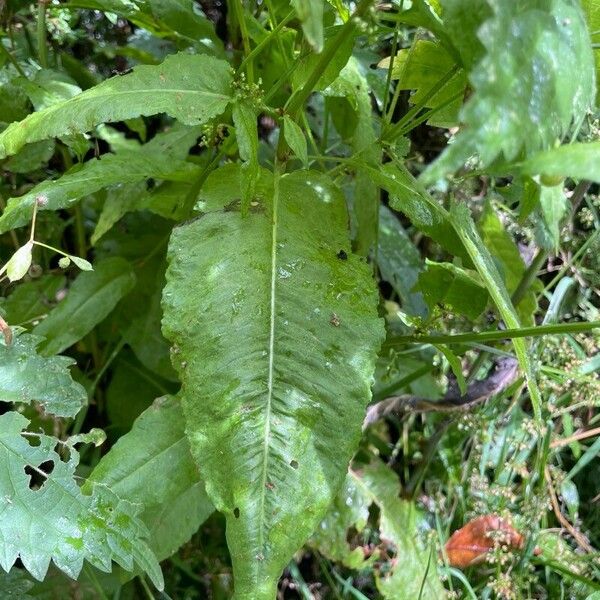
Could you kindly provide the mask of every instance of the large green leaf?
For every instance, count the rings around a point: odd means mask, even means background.
[[[225,210],[217,210],[175,230],[169,247],[169,265],[163,298],[165,335],[173,342],[173,360],[182,381],[182,400],[192,452],[203,472],[208,494],[227,520],[227,538],[232,558],[237,599],[273,599],[278,579],[289,559],[313,531],[342,482],[348,462],[358,442],[363,416],[368,402],[376,352],[383,336],[382,321],[377,318],[377,292],[366,264],[350,252],[344,199],[327,177],[304,171],[275,177],[271,194],[254,206],[246,218],[241,217],[234,180]]]
[[[189,443],[184,431],[185,424],[179,400],[171,397],[161,397],[138,418],[130,432],[121,437],[109,453],[102,458],[90,476],[90,480],[107,486],[121,498],[143,506],[140,517],[150,531],[148,543],[160,561],[172,554],[191,537],[206,518],[215,510],[208,498],[189,449]]]
[[[56,306],[40,324],[35,327],[33,331],[36,335],[46,337],[45,341],[40,346],[41,351],[45,356],[60,353],[84,337],[111,312],[121,298],[131,290],[135,282],[135,276],[129,263],[124,258],[114,257],[99,261],[94,267],[94,271],[83,272],[77,278],[71,287],[65,299]]]
[[[46,358],[37,354],[36,345],[40,342],[40,338],[25,333],[14,339],[10,346],[0,343],[0,400],[4,402],[18,402],[29,403],[33,401],[39,402],[47,412],[59,416],[74,417],[87,401],[86,390],[72,379],[68,369],[75,361],[67,357],[56,357]]]
[[[523,149],[528,153],[548,148],[568,133],[574,121],[579,122],[593,105],[595,93],[594,59],[584,16],[576,0],[546,0],[505,2],[501,0],[488,0],[494,14],[478,27],[461,26],[454,29],[454,42],[476,35],[486,52],[468,72],[474,92],[460,115],[465,127],[456,140],[423,174],[423,181],[431,183],[462,166],[470,156],[476,154],[485,166],[502,154],[506,160],[514,160]],[[472,0],[447,0],[456,18],[470,19],[475,13]],[[476,60],[481,53],[474,51]]]
[[[81,570],[85,559],[102,571],[110,572],[112,559],[131,572],[135,563],[145,571],[160,590],[163,586],[162,575],[156,559],[144,539],[148,532],[136,515],[137,510],[134,505],[121,499],[106,486],[96,485],[84,495],[76,482],[74,473],[80,457],[72,445],[68,446],[69,459],[64,461],[54,449],[59,442],[56,438],[41,434],[22,434],[29,421],[17,412],[10,412],[0,416],[0,554],[0,566],[8,571],[18,558],[36,579],[43,580],[51,559],[57,567],[71,577],[76,578]],[[42,481],[41,488],[32,484],[26,469],[31,469]],[[52,465],[51,473],[46,467],[50,461]],[[29,443],[28,438],[35,440],[36,446]]]
[[[231,98],[231,77],[229,66],[226,62],[203,55],[178,54],[167,57],[162,64],[154,66],[143,65],[134,68],[132,73],[111,78],[76,96],[30,115],[20,122],[12,124],[0,134],[0,158],[16,153],[24,144],[62,135],[88,131],[100,123],[124,120],[142,115],[150,115],[163,112],[188,125],[197,125],[223,112]]]
[[[183,160],[188,150],[201,134],[199,127],[178,126],[164,133],[158,135],[146,144],[128,149],[122,149],[115,154],[109,153],[102,156],[99,160],[93,159],[75,167],[56,180],[47,180],[35,186],[25,195],[9,199],[7,207],[0,218],[0,233],[29,223],[36,198],[42,197],[46,200],[39,204],[39,210],[55,210],[67,208],[84,196],[111,185],[116,184],[141,182],[149,178],[185,182],[190,180],[198,171],[198,167]]]

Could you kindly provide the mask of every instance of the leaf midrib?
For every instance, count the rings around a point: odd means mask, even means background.
[[[259,542],[261,553],[264,546],[264,520],[270,440],[272,404],[273,390],[274,356],[276,300],[277,239],[279,189],[279,172],[276,167],[274,174],[273,201],[272,214],[271,259],[270,300],[270,306],[268,362],[268,376],[266,406],[265,422],[263,440],[263,453],[260,498],[259,525]]]

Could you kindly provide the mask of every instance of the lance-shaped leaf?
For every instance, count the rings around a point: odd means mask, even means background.
[[[198,173],[198,167],[184,160],[189,148],[201,134],[199,127],[187,127],[179,126],[158,135],[146,144],[103,155],[99,160],[93,159],[75,167],[56,180],[46,180],[35,186],[22,196],[9,199],[6,208],[0,217],[0,234],[30,222],[34,203],[40,197],[44,198],[44,202],[38,204],[38,210],[56,210],[70,207],[82,197],[114,184],[133,183],[143,181],[149,178],[182,182],[190,181]]]
[[[368,402],[375,358],[383,333],[382,321],[377,317],[377,292],[367,264],[350,252],[344,199],[329,179],[314,173],[298,172],[281,177],[276,173],[271,194],[254,205],[245,219],[239,213],[239,192],[234,178],[226,209],[209,213],[175,230],[170,243],[167,282],[163,296],[163,331],[174,344],[173,359],[183,384],[182,399],[192,453],[202,470],[209,496],[227,519],[227,537],[233,564],[237,599],[273,600],[281,570],[314,529],[343,481],[346,467],[360,437],[361,422]]]
[[[223,112],[231,98],[231,74],[227,63],[205,55],[176,54],[168,57],[159,65],[143,65],[134,68],[132,73],[111,78],[76,96],[30,115],[23,120],[12,124],[0,134],[0,159],[15,153],[26,144],[53,137],[87,131],[101,123],[118,121],[139,116],[165,113],[187,125],[197,125]]]
[[[56,438],[41,434],[22,434],[29,421],[17,412],[10,412],[0,416],[0,566],[8,572],[18,557],[35,579],[43,580],[51,561],[71,578],[76,578],[82,569],[84,558],[102,571],[110,572],[113,560],[127,570],[132,570],[135,563],[145,571],[160,590],[163,586],[162,574],[156,559],[144,540],[148,532],[136,515],[137,509],[134,505],[122,500],[105,486],[95,485],[90,495],[84,495],[75,480],[74,473],[80,457],[72,446],[68,447],[69,459],[64,462],[54,449],[58,442]],[[26,469],[33,471],[42,481],[41,488],[33,485]],[[31,445],[25,436],[35,439],[36,445]],[[52,470],[43,470],[51,462]]]
[[[36,346],[42,338],[26,334],[22,334],[14,339],[12,344],[7,346],[0,342],[0,400],[6,402],[18,402],[29,403],[33,401],[39,402],[47,412],[58,416],[69,417],[75,416],[87,401],[87,395],[83,386],[73,380],[67,368],[76,362],[68,357],[59,356],[48,358],[37,355]]]
[[[42,354],[49,355],[60,353],[84,337],[113,310],[117,304],[135,285],[135,276],[131,265],[122,257],[111,257],[97,263],[94,270],[81,273],[74,282],[65,298],[33,330],[35,334],[46,338],[40,346]]]
[[[188,440],[184,432],[184,420],[179,399],[171,397],[161,397],[137,419],[130,432],[121,437],[112,449],[100,461],[92,473],[85,488],[93,489],[93,482],[99,482],[107,486],[121,498],[143,506],[143,511],[140,516],[150,531],[149,544],[159,560],[166,558],[172,554],[195,533],[198,528],[215,509],[207,496],[196,465],[191,456]]]

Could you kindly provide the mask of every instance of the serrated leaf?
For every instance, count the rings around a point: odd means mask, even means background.
[[[32,263],[32,256],[33,242],[29,241],[17,250],[6,264],[4,268],[10,282],[18,281],[26,275]]]
[[[182,381],[182,400],[192,452],[207,484],[207,492],[227,520],[227,537],[233,565],[237,598],[273,599],[281,570],[314,529],[341,484],[347,464],[360,437],[361,423],[369,396],[376,352],[384,331],[376,313],[377,293],[367,265],[350,253],[344,200],[329,179],[315,173],[298,172],[283,176],[275,175],[273,192],[244,218],[232,205],[238,190],[230,188],[230,203],[225,211],[209,213],[175,230],[170,243],[167,282],[163,295],[165,336],[174,343],[173,360]],[[346,261],[338,256],[341,248],[346,252]]]
[[[193,535],[204,520],[213,512],[214,508],[207,495],[190,452],[189,443],[184,431],[185,423],[179,399],[171,397],[163,397],[156,400],[135,422],[130,432],[124,435],[100,461],[90,476],[90,480],[107,486],[123,499],[143,505],[143,511],[140,516],[150,531],[148,543],[160,561],[172,554]]]
[[[124,120],[142,115],[146,116],[164,112],[187,125],[196,125],[222,113],[231,99],[231,80],[230,67],[226,62],[204,55],[177,54],[167,57],[161,65],[151,66],[145,65],[134,67],[132,73],[111,78],[66,101],[60,102],[30,115],[21,122],[12,124],[0,134],[0,158],[16,153],[24,144],[62,135],[88,131],[100,123]]]
[[[419,274],[417,289],[421,291],[429,307],[433,308],[438,304],[445,304],[455,311],[466,316],[473,321],[485,310],[489,300],[489,294],[476,275],[451,263],[442,263],[426,260],[426,269]]]
[[[134,288],[135,276],[132,267],[124,258],[113,257],[97,262],[94,271],[83,272],[77,277],[66,296],[32,332],[36,335],[46,338],[40,346],[41,352],[45,355],[58,354],[84,337],[111,312],[121,298]]]
[[[145,145],[139,145],[133,149],[121,150],[117,154],[108,153],[97,159],[90,160],[69,170],[58,179],[45,181],[35,186],[23,196],[10,198],[6,208],[0,217],[0,233],[27,224],[30,220],[34,204],[41,195],[46,201],[37,210],[56,210],[70,207],[82,197],[114,184],[126,184],[143,182],[151,177],[164,180],[187,182],[198,173],[198,167],[184,160],[190,147],[201,133],[198,127],[179,127],[158,135]]]
[[[500,155],[511,162],[523,150],[528,154],[551,147],[568,132],[574,122],[578,123],[593,105],[595,90],[593,55],[584,16],[575,0],[543,0],[537,3],[490,1],[493,13],[490,18],[472,26],[461,24],[453,30],[453,41],[468,39],[476,34],[478,42],[485,50],[485,55],[475,51],[473,68],[466,64],[474,92],[461,113],[464,129],[437,161],[427,168],[421,179],[426,183],[432,183],[462,166],[475,153],[485,167]],[[476,12],[472,0],[451,0],[456,19],[470,19]],[[486,10],[487,4],[481,0],[475,4]]]
[[[157,588],[162,589],[164,584],[158,562],[144,540],[148,532],[136,515],[137,511],[134,505],[121,499],[105,485],[95,485],[89,495],[84,495],[75,480],[75,469],[79,461],[79,454],[71,446],[68,461],[62,460],[54,449],[59,442],[56,438],[41,434],[27,434],[35,439],[38,445],[31,445],[22,433],[29,421],[19,413],[10,412],[0,416],[0,460],[2,475],[0,479],[0,564],[7,572],[18,558],[35,579],[43,580],[51,560],[61,570],[74,579],[79,575],[85,559],[104,572],[110,572],[113,560],[130,572],[136,563],[148,574]],[[39,488],[31,487],[26,468],[31,468],[42,477],[43,483]],[[50,461],[54,466],[49,475],[40,466]]]
[[[302,29],[307,40],[316,53],[320,53],[323,49],[323,8],[324,10],[323,0],[291,0],[291,4],[296,10],[298,16],[302,24]]]
[[[549,150],[535,154],[522,163],[521,168],[523,173],[531,176],[538,175],[544,175],[563,178],[570,177],[576,179],[586,179],[600,184],[600,142],[592,142],[590,143],[578,143],[568,144]]]
[[[366,486],[381,511],[380,522],[380,530],[382,539],[391,541],[397,548],[397,560],[392,571],[378,578],[377,587],[384,597],[389,600],[403,600],[407,598],[418,598],[422,589],[422,598],[446,598],[446,593],[436,573],[435,560],[435,552],[423,537],[428,528],[420,512],[413,503],[399,499],[400,487],[397,475],[381,461],[376,460],[359,472],[353,472],[353,476]]]
[[[294,154],[303,164],[304,168],[308,168],[308,154],[306,138],[300,126],[288,116],[284,114],[284,122],[283,131],[285,139],[290,148]]]
[[[71,358],[59,356],[50,358],[40,356],[35,349],[41,341],[39,337],[21,333],[9,347],[0,343],[0,400],[4,402],[16,402],[29,403],[33,401],[39,402],[47,413],[65,417],[74,417],[87,402],[87,393],[83,387],[72,379],[68,367],[76,363]]]

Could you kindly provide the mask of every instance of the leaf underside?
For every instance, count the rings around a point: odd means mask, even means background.
[[[362,419],[368,402],[375,358],[384,330],[376,314],[377,294],[368,266],[350,252],[345,204],[337,189],[323,175],[298,173],[275,178],[271,193],[257,200],[246,219],[241,217],[238,201],[174,230],[170,245],[167,284],[163,296],[165,336],[173,342],[173,361],[183,383],[182,400],[192,452],[203,473],[209,496],[226,517],[228,541],[235,575],[236,598],[273,599],[280,574],[291,557],[313,531],[342,482],[347,464],[359,440]],[[234,177],[230,200],[240,199]]]

